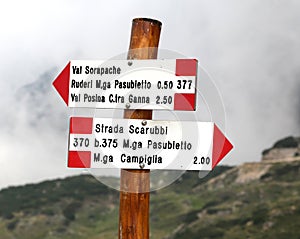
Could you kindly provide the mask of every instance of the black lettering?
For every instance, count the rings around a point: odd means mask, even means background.
[[[100,162],[100,153],[94,153],[94,162]]]

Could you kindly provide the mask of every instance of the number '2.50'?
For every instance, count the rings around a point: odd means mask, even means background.
[[[172,96],[164,96],[161,98],[160,96],[156,96],[156,104],[172,104],[173,98]]]

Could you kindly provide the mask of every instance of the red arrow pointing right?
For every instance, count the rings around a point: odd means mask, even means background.
[[[231,151],[233,147],[233,146],[230,141],[226,138],[219,128],[215,125],[214,125],[213,144],[212,163],[212,169]]]
[[[57,77],[54,81],[53,84],[53,85],[59,94],[68,106],[69,94],[69,90],[70,72],[70,61],[65,68],[63,70]]]

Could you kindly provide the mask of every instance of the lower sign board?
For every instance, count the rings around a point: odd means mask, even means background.
[[[105,61],[97,60],[71,60],[54,81],[53,85],[62,98],[69,107],[97,108],[102,109],[108,108],[113,109],[149,109],[194,111],[196,107],[196,91],[197,59],[168,59],[164,60],[109,60]]]
[[[68,167],[73,168],[112,168],[135,169],[155,169],[178,170],[198,170],[209,171],[213,169],[233,147],[229,141],[214,123],[210,122],[176,121],[162,121],[148,120],[126,119],[92,118],[83,117],[70,117],[70,124],[69,146],[68,157]]]

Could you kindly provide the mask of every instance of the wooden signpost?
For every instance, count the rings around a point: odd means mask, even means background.
[[[152,109],[159,110],[177,110],[194,111],[196,107],[196,96],[197,60],[189,59],[157,60],[158,48],[161,29],[161,21],[145,18],[133,19],[129,49],[127,60],[105,61],[70,61],[54,81],[53,85],[68,107],[103,109],[124,109],[124,119],[93,118],[89,117],[70,117],[70,124],[68,158],[68,168],[121,168],[120,188],[119,239],[149,239],[149,221],[150,169],[193,170],[211,171],[218,164],[233,147],[229,141],[221,131],[213,122],[173,121],[160,121],[152,120]]]
[[[119,230],[119,239],[149,239],[149,211],[150,189],[150,170],[121,170],[120,193]],[[162,23],[156,20],[142,18],[133,19],[131,34],[128,59],[156,59],[157,57],[161,28]],[[124,110],[124,118],[137,119],[152,119],[152,110]]]

